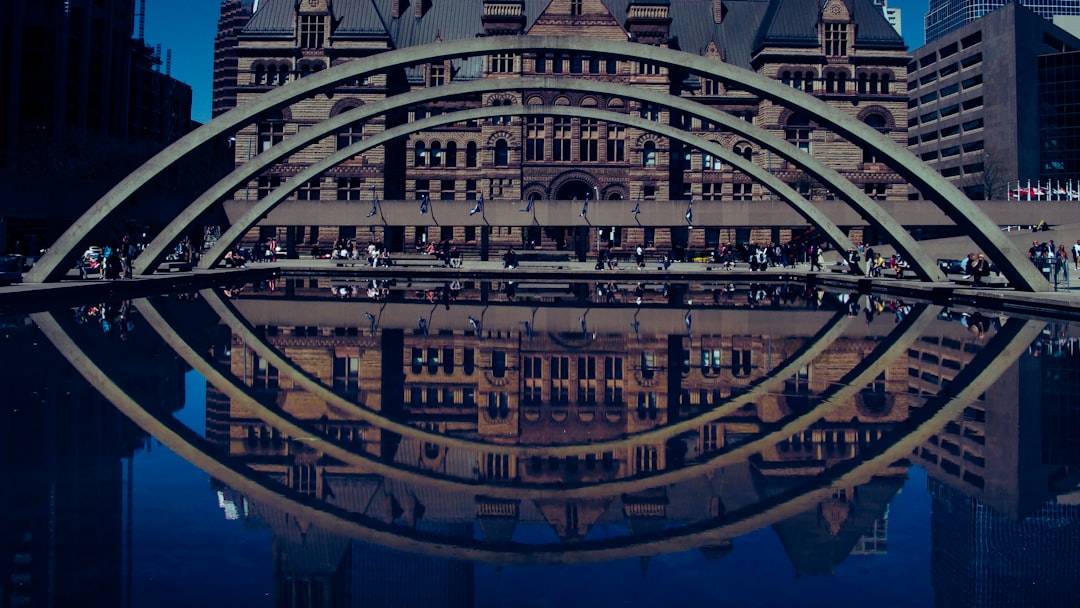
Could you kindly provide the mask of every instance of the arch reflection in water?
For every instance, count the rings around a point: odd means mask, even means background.
[[[433,449],[425,436],[412,442],[369,423],[354,426],[317,398],[291,395],[281,376],[254,359],[257,354],[220,327],[192,351],[213,352],[210,364],[240,373],[232,388],[259,389],[265,394],[234,393],[245,402],[237,404],[211,392],[215,407],[208,409],[209,444],[165,416],[140,408],[86,356],[55,318],[38,316],[40,327],[94,383],[144,428],[258,505],[288,513],[326,529],[391,546],[502,563],[546,563],[606,559],[705,547],[721,550],[735,536],[819,506],[832,538],[849,538],[866,524],[861,518],[879,512],[905,472],[903,458],[978,396],[993,378],[1015,360],[1040,328],[1012,322],[982,341],[951,323],[929,324],[933,316],[914,314],[896,327],[854,324],[818,357],[748,409],[705,421],[696,432],[656,443],[633,444],[634,432],[619,428],[631,446],[610,459],[632,483],[605,490],[602,454],[589,462],[587,445],[572,446],[585,456],[514,462],[510,453],[492,459],[479,450]],[[707,310],[694,312],[694,346],[686,335],[617,340],[543,331],[503,338],[488,335],[471,347],[518,348],[507,356],[506,373],[518,373],[503,386],[517,384],[518,437],[534,436],[536,445],[562,444],[560,424],[577,444],[593,439],[573,436],[596,421],[579,416],[589,401],[588,389],[576,393],[585,403],[539,404],[548,417],[536,428],[528,428],[524,390],[537,371],[524,372],[526,357],[540,357],[541,396],[567,382],[618,379],[606,369],[592,378],[589,364],[563,364],[561,358],[605,348],[609,356],[646,362],[642,349],[658,349],[669,363],[654,363],[654,376],[665,376],[666,411],[653,422],[624,398],[624,419],[638,418],[642,428],[662,427],[717,405],[682,398],[691,381],[745,391],[753,381],[806,342],[750,328],[741,335],[751,340],[751,377],[741,378],[742,364],[713,372],[710,339],[740,338],[724,331],[722,318],[711,327]],[[945,393],[904,401],[910,362],[909,346],[919,338],[966,359]],[[359,365],[333,366],[324,354],[352,338],[359,350],[360,336],[303,333],[281,338],[276,348],[311,367],[310,374],[336,384],[338,370],[357,370],[356,397],[376,391],[360,386]],[[511,433],[482,438],[483,406],[478,404],[465,421],[458,408],[439,416],[438,408],[400,409],[395,417],[410,424],[431,424],[493,442],[514,439]],[[437,333],[407,335],[391,326],[381,332],[400,333],[400,348],[380,353],[380,391],[413,373],[405,341],[466,340]],[[264,426],[252,437],[250,414],[236,408],[254,405],[284,414],[309,408],[309,424],[300,429],[294,414],[284,433]],[[711,462],[707,455],[730,445],[755,445],[737,461]],[[320,449],[325,444],[351,444],[364,459],[348,462]],[[456,466],[460,477],[488,484],[476,491],[444,482]],[[555,533],[542,542],[514,531],[547,525]],[[143,303],[137,308],[149,321],[158,307],[177,308],[174,302]],[[890,353],[886,361],[855,365],[863,356]],[[622,531],[599,538],[594,531],[617,524]],[[488,316],[488,331],[499,332],[496,316]],[[653,321],[638,314],[642,329],[648,330]],[[469,521],[479,521],[480,535],[472,535]],[[518,325],[512,316],[504,322],[508,331]],[[565,406],[566,418],[549,416]],[[417,376],[430,375],[426,360]],[[775,321],[760,325],[771,330],[780,325]],[[446,374],[441,364],[432,375]]]

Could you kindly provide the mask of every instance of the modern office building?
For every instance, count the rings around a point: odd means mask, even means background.
[[[135,38],[135,3],[131,0],[73,0],[62,2],[15,0],[5,4],[0,26],[0,142],[0,177],[5,185],[5,198],[0,203],[0,252],[19,243],[20,254],[46,246],[59,229],[79,216],[96,198],[154,152],[191,130],[191,88],[168,75],[168,62],[162,60],[160,49]]]
[[[927,12],[924,18],[925,30],[925,40],[928,44],[957,29],[978,20],[1003,6],[1014,2],[1011,0],[930,0]],[[1016,0],[1017,3],[1024,6],[1045,19],[1050,20],[1058,16],[1080,16],[1080,0]]]
[[[975,199],[1005,199],[1008,183],[1053,179],[1069,180],[1067,165],[1054,165],[1077,156],[1075,140],[1058,140],[1045,121],[1053,118],[1066,124],[1072,114],[1067,71],[1052,67],[1063,62],[1048,57],[1080,48],[1080,40],[1019,4],[1011,3],[914,51],[908,70],[909,116],[908,148]]]
[[[578,35],[670,47],[742,67],[815,95],[903,143],[906,139],[906,45],[872,0],[451,0],[311,1],[263,0],[236,37],[236,103],[243,103],[278,86],[340,63],[390,50],[441,41],[500,35]],[[450,125],[404,138],[362,154],[302,186],[285,205],[311,205],[310,217],[318,217],[320,201],[422,199],[445,201],[544,199],[725,200],[745,200],[770,195],[750,178],[708,155],[644,130],[582,118],[508,117]],[[558,56],[526,54],[434,62],[371,77],[298,103],[236,134],[237,164],[312,124],[349,109],[412,90],[477,79],[538,75],[612,82],[676,94],[739,116],[814,154],[877,199],[906,199],[907,190],[901,177],[854,146],[790,110],[717,82],[644,63],[568,54]],[[670,110],[601,95],[544,91],[516,91],[434,102],[376,118],[289,157],[233,195],[240,201],[261,198],[326,153],[399,124],[458,109],[504,104],[594,107],[651,119],[704,136],[755,162],[813,199],[832,196],[798,168],[733,134]],[[492,246],[526,243],[591,252],[598,244],[706,247],[705,230],[547,226],[499,231],[491,235]],[[401,252],[428,241],[451,240],[467,248],[489,229],[445,226],[437,233],[423,227],[394,227],[372,237]],[[356,226],[275,226],[269,218],[261,229],[295,251],[301,244],[356,238]],[[236,1],[224,5],[220,42],[231,40]],[[228,78],[221,79],[215,94],[227,99]],[[711,240],[741,241],[732,229]],[[780,241],[798,236],[787,230],[767,235]]]
[[[887,21],[893,27],[897,34],[902,36],[902,12],[900,8],[892,7],[888,6],[888,0],[873,0],[875,5],[880,6]]]

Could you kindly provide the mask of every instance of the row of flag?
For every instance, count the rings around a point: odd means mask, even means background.
[[[427,214],[430,206],[430,197],[425,193],[419,201],[419,212],[422,216]],[[482,193],[469,213],[470,217],[483,211],[484,198]],[[372,187],[373,197],[372,206],[366,217],[373,217],[379,210],[379,200]],[[693,195],[688,202],[685,218],[689,224],[693,225]],[[591,194],[586,194],[579,217],[587,217]],[[535,193],[529,196],[527,205],[519,211],[528,213],[532,211],[536,198]],[[641,213],[641,201],[640,196],[631,212],[635,216]]]
[[[1018,181],[1015,188],[1010,185],[1007,195],[1009,200],[1027,201],[1034,200],[1080,200],[1080,183],[1075,190],[1071,179],[1064,188],[1059,181],[1055,186],[1049,182],[1045,185],[1038,181],[1033,187],[1029,179],[1025,187]]]

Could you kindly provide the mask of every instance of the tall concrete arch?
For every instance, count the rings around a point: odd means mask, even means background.
[[[721,146],[679,129],[630,115],[601,110],[568,106],[485,106],[485,107],[446,113],[394,127],[342,149],[310,165],[262,199],[258,201],[219,238],[212,249],[205,253],[200,263],[200,268],[209,269],[220,263],[230,247],[242,237],[245,232],[304,183],[316,178],[329,169],[368,149],[382,145],[407,134],[457,122],[512,115],[541,116],[545,115],[591,118],[651,131],[687,143],[727,162],[771,190],[788,203],[810,223],[819,229],[834,246],[843,252],[852,247],[851,241],[824,213],[804,198],[793,188],[763,168]],[[571,215],[563,225],[588,225],[588,217]],[[919,271],[926,277],[927,271],[924,264]]]
[[[337,115],[297,134],[261,153],[224,178],[199,197],[157,236],[139,258],[140,274],[152,273],[184,229],[202,213],[275,163],[308,145],[347,126],[397,109],[443,97],[469,95],[510,89],[596,91],[600,89],[607,94],[670,107],[718,124],[775,153],[778,157],[803,167],[806,172],[830,188],[881,231],[894,236],[894,244],[910,263],[917,276],[925,280],[944,281],[944,275],[905,230],[859,188],[833,170],[786,141],[728,113],[710,108],[689,100],[653,91],[608,83],[540,77],[507,78],[460,83],[432,89],[424,89],[397,96]],[[334,164],[374,147],[373,142],[386,143],[386,138],[361,142],[334,158]]]
[[[88,381],[130,419],[182,457],[234,489],[328,531],[359,540],[428,555],[503,564],[528,565],[580,563],[684,551],[734,538],[806,511],[827,498],[838,488],[866,483],[884,467],[908,455],[993,384],[1008,367],[1017,360],[1043,329],[1044,323],[1011,319],[942,393],[930,399],[907,424],[864,455],[834,467],[794,489],[763,501],[748,511],[689,526],[640,535],[534,546],[493,544],[473,539],[453,539],[379,521],[305,498],[254,474],[237,460],[211,449],[203,438],[166,413],[143,407],[110,378],[65,330],[60,320],[52,313],[35,313],[32,317],[40,330]]]
[[[396,68],[447,59],[496,53],[573,52],[653,63],[729,83],[786,107],[796,107],[811,119],[880,156],[880,160],[906,178],[952,218],[997,263],[1002,272],[1017,289],[1046,292],[1051,287],[1044,277],[980,210],[953,185],[902,147],[868,126],[820,100],[751,71],[696,55],[653,46],[580,37],[513,36],[479,38],[422,45],[375,55],[320,72],[273,91],[222,116],[185,137],[151,159],[103,197],[69,229],[26,277],[28,282],[57,281],[66,273],[71,254],[85,244],[84,238],[152,178],[202,145],[253,121],[263,113],[286,106],[306,96],[329,89],[343,81]]]

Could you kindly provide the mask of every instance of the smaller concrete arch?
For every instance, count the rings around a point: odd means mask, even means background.
[[[538,95],[531,95],[526,101],[526,105],[543,105],[545,102],[542,96]]]
[[[559,95],[553,100],[552,105],[559,106],[568,106],[573,105],[571,101],[568,96],[564,95]]]
[[[584,96],[580,101],[578,105],[582,107],[589,107],[594,108],[599,107],[599,103],[596,97],[592,96]]]

